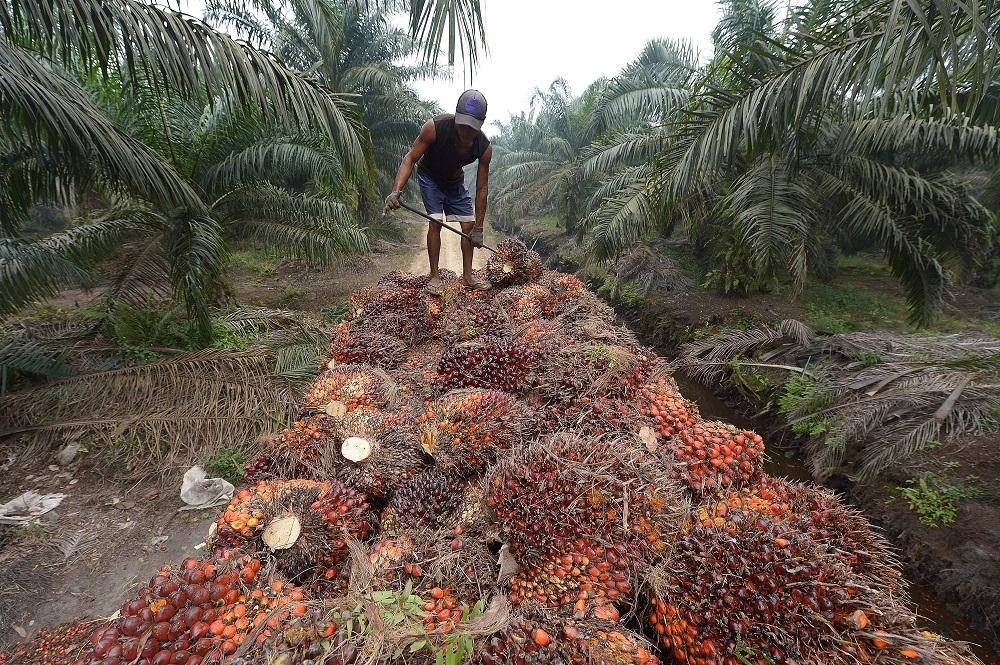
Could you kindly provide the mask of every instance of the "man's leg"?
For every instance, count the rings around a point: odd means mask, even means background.
[[[441,226],[432,222],[428,222],[428,227],[426,239],[430,269],[430,283],[437,285],[442,283],[439,273],[439,260],[441,244]]]
[[[418,174],[418,179],[421,195],[425,209],[428,215],[435,218],[441,218],[444,212],[445,193],[433,180],[425,176]],[[429,285],[439,287],[442,283],[439,273],[439,262],[441,243],[441,229],[439,224],[432,222],[428,222],[428,228],[426,239],[430,271]]]
[[[461,247],[463,262],[463,276],[462,281],[468,285],[473,284],[475,280],[472,274],[472,268],[474,249],[469,239],[465,237],[461,237]],[[474,222],[460,222],[461,230],[466,234],[470,234],[474,226]]]

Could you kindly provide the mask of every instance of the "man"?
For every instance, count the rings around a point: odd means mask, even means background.
[[[448,221],[459,221],[462,231],[473,239],[462,238],[463,273],[462,280],[468,289],[481,290],[491,288],[489,282],[478,280],[472,274],[473,248],[483,247],[483,230],[488,192],[489,167],[493,148],[481,129],[487,113],[487,101],[478,90],[471,89],[463,92],[458,101],[455,113],[436,116],[425,123],[409,152],[404,157],[394,182],[394,190],[386,199],[386,208],[394,210],[401,206],[400,195],[415,165],[423,203],[428,215],[439,218],[443,212]],[[430,268],[430,279],[426,288],[430,294],[440,295],[443,284],[438,267],[441,243],[441,225],[428,222],[427,245]],[[475,205],[464,181],[463,166],[478,160]]]

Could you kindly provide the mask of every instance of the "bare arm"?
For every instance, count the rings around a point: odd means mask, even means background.
[[[436,133],[433,119],[427,121],[423,126],[419,134],[408,153],[404,156],[394,181],[394,192],[400,192],[406,184],[416,164],[426,151],[434,142],[436,138]]]
[[[491,144],[479,159],[476,183],[475,210],[475,228],[483,228],[484,224],[489,188],[489,169],[492,156],[492,146]]]

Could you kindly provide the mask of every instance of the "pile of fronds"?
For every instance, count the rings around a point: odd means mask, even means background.
[[[957,335],[936,336],[912,334],[847,333],[819,337],[798,321],[785,321],[775,328],[761,326],[747,330],[726,331],[684,346],[675,364],[700,381],[739,383],[751,371],[771,377],[770,381],[781,388],[778,405],[793,433],[806,437],[805,448],[815,475],[820,479],[845,466],[862,480],[871,478],[892,464],[909,457],[933,441],[978,434],[997,426],[996,411],[1000,406],[1000,340]],[[859,453],[848,460],[848,448],[861,444]]]
[[[0,402],[0,441],[29,440],[37,447],[48,447],[65,440],[114,445],[113,454],[177,464],[198,461],[221,441],[250,442],[293,417],[306,380],[314,376],[328,336],[319,320],[300,314],[260,308],[240,308],[222,320],[247,349],[212,349],[197,351],[164,350],[160,359],[143,364],[130,364],[122,358],[121,350],[98,335],[68,337],[60,333],[66,326],[23,327],[8,339],[1,359],[8,371],[17,369],[56,380],[12,392]]]

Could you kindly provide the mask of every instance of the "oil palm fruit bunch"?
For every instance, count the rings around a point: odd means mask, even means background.
[[[542,611],[536,611],[517,617],[511,624],[481,647],[479,661],[485,665],[506,665],[516,663],[584,665],[591,663],[606,663],[610,665],[656,665],[661,661],[651,653],[654,647],[642,637],[620,626],[606,621],[565,619]]]
[[[609,327],[615,325],[616,317],[613,309],[602,301],[599,297],[589,291],[566,290],[568,291],[555,291],[543,309],[543,316],[568,323],[581,323],[586,322],[592,325],[596,322],[602,322]]]
[[[397,528],[404,529],[414,528],[435,530],[445,525],[462,503],[464,498],[464,483],[460,478],[446,474],[436,470],[427,470],[410,477],[393,495],[386,510]]]
[[[865,518],[839,501],[831,492],[813,486],[763,475],[742,489],[721,492],[705,499],[696,511],[697,518],[704,525],[712,525],[733,532],[737,527],[736,516],[747,516],[756,520],[762,517],[807,535],[856,574],[866,576],[872,583],[890,587],[896,596],[905,600],[905,586],[900,567],[887,541],[873,530]]]
[[[269,621],[260,632],[263,640],[280,618],[303,612],[307,591],[277,579],[270,583],[258,576],[261,562],[251,556],[230,554],[224,557],[201,561],[187,558],[178,570],[167,564],[131,599],[125,601],[117,618],[99,628],[91,634],[89,647],[79,654],[76,665],[146,662],[159,665],[198,665],[202,663],[220,663],[235,652],[256,626]]]
[[[277,480],[259,483],[254,488],[242,490],[233,498],[217,524],[216,537],[219,546],[242,549],[254,553],[270,553],[277,561],[279,569],[293,577],[312,571],[319,566],[333,570],[349,555],[344,533],[361,540],[371,531],[370,507],[365,496],[337,481]]]
[[[522,240],[509,238],[498,243],[496,250],[488,259],[484,268],[484,273],[487,279],[496,287],[501,287],[527,283],[539,277],[544,270],[539,256],[536,252],[529,250]]]
[[[542,317],[542,300],[551,294],[534,284],[530,284],[520,286],[512,286],[501,291],[494,300],[494,305],[502,308],[508,315],[513,325],[523,325]]]
[[[556,294],[570,292],[577,292],[586,290],[586,285],[578,278],[569,274],[556,271],[544,271],[536,281],[539,286],[545,289],[552,294]]]
[[[743,431],[725,422],[700,420],[676,434],[670,443],[661,447],[664,452],[679,463],[681,481],[698,497],[723,489],[743,487],[763,471],[764,440],[753,431]]]
[[[360,408],[381,409],[390,407],[393,403],[397,393],[395,382],[382,370],[369,366],[349,364],[336,366],[321,373],[306,391],[303,406],[307,412],[323,411],[333,417],[340,417],[346,413]]]
[[[395,368],[406,359],[407,346],[398,339],[389,335],[362,329],[334,333],[331,339],[331,343],[321,369],[332,369],[341,364],[359,363],[388,370]]]
[[[546,358],[540,371],[546,394],[555,399],[571,399],[579,395],[610,397],[625,397],[636,391],[663,362],[652,350],[640,346],[630,347],[599,343],[576,343],[565,346]]]
[[[660,379],[640,387],[636,395],[636,404],[643,415],[655,419],[654,434],[661,439],[670,439],[683,430],[693,425],[700,420],[697,404],[683,398],[675,382],[671,379]]]
[[[626,438],[596,440],[568,435],[556,435],[512,452],[492,467],[486,482],[486,502],[496,515],[502,540],[523,567],[530,556],[562,556],[579,547],[592,547],[591,543],[605,543],[608,557],[625,558],[627,564],[649,559],[662,553],[683,511],[682,499],[683,489],[671,476],[671,470]],[[586,550],[579,555],[593,556]]]
[[[247,653],[245,662],[253,662],[289,665],[300,665],[304,663],[323,662],[332,665],[348,665],[356,662],[359,654],[359,636],[364,632],[359,617],[353,616],[352,609],[345,607],[329,608],[320,606],[307,608],[306,612],[300,615],[293,615],[285,621],[253,650]]]
[[[302,464],[312,471],[327,449],[333,446],[337,435],[337,420],[323,413],[317,413],[294,421],[291,426],[282,430],[268,452],[277,460],[285,461],[286,458]]]
[[[553,403],[544,410],[541,430],[547,433],[555,433],[564,432],[587,437],[599,437],[607,435],[621,436],[652,432],[653,420],[639,412],[634,402],[622,399],[605,397],[588,397],[584,395],[578,395],[574,397],[564,397],[559,403]]]
[[[558,555],[543,555],[527,554],[517,558],[520,569],[510,577],[507,587],[508,599],[515,607],[528,607],[541,606],[555,611],[563,616],[580,619],[593,618],[616,622],[621,618],[617,604],[629,601],[633,588],[631,569],[634,565],[623,550],[615,546],[606,546],[580,538],[563,544],[563,553]]]
[[[454,344],[470,341],[485,336],[500,337],[510,333],[512,325],[506,313],[501,309],[487,302],[473,300],[466,306],[453,309],[449,308],[445,313],[444,329],[442,337],[446,344]]]
[[[469,477],[479,476],[495,460],[500,451],[510,449],[533,434],[534,418],[525,403],[509,394],[496,390],[463,389],[450,392],[441,398],[427,404],[417,423],[419,440],[424,451],[433,456],[437,468]]]
[[[791,531],[784,525],[750,516],[736,516],[737,527],[733,532],[697,524],[680,536],[661,565],[653,569],[650,581],[653,603],[648,617],[662,644],[678,662],[702,665],[735,662],[742,658],[750,662],[849,663],[866,662],[871,630],[907,616],[885,602],[892,602],[887,594],[878,594],[834,556],[825,552],[807,535]],[[856,629],[862,623],[868,631]]]
[[[515,330],[514,337],[518,343],[536,352],[538,365],[541,369],[546,366],[549,356],[574,343],[573,339],[546,319],[535,319],[521,326]]]
[[[430,280],[429,274],[415,274],[399,270],[395,270],[387,273],[380,277],[378,281],[379,286],[399,287],[414,290],[419,290],[424,289]],[[443,282],[453,282],[458,280],[458,275],[453,271],[446,269],[441,269],[438,274]]]
[[[420,578],[424,575],[423,558],[413,538],[404,534],[397,534],[390,537],[382,537],[373,544],[368,555],[368,567],[371,574],[371,587],[377,590],[402,588],[407,581],[419,583]],[[384,535],[388,529],[384,529],[380,532]]]
[[[353,322],[354,329],[395,337],[410,346],[418,344],[426,339],[434,328],[435,322],[424,293],[418,289],[387,285],[376,289]]]
[[[430,459],[415,444],[417,437],[411,414],[394,412],[387,414],[364,410],[359,410],[347,414],[337,421],[335,441],[318,465],[327,474],[368,495],[378,497],[388,497],[409,478],[429,466]]]
[[[252,486],[259,482],[281,478],[287,479],[304,478],[309,478],[311,474],[308,466],[300,460],[296,459],[286,450],[275,450],[273,454],[266,452],[260,454],[247,462],[244,467],[243,475],[246,482]],[[270,441],[277,442],[277,436]]]
[[[474,341],[461,344],[448,348],[442,355],[437,367],[438,385],[442,390],[469,387],[515,392],[525,389],[537,354],[509,337],[484,337]]]

